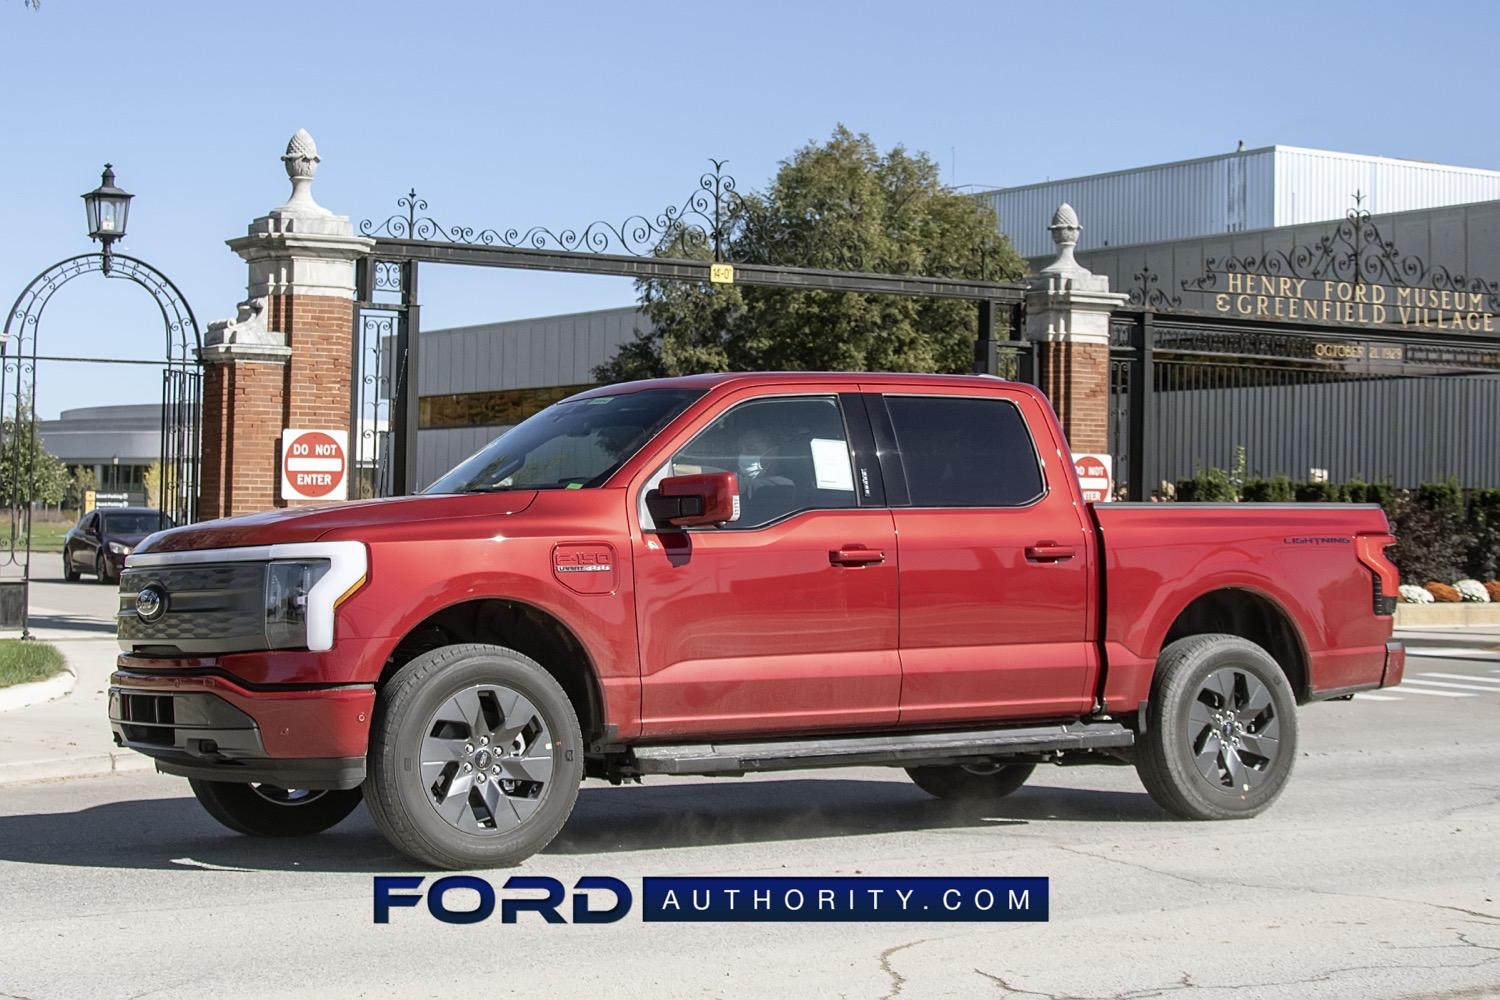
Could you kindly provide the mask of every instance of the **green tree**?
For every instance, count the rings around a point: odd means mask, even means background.
[[[69,472],[62,504],[66,509],[82,510],[86,493],[98,490],[97,477],[92,467],[78,466]]]
[[[998,229],[994,213],[985,203],[942,186],[937,165],[926,155],[897,146],[882,155],[866,134],[856,134],[840,125],[827,142],[807,144],[782,163],[768,191],[748,195],[736,206],[736,224],[726,257],[735,262],[916,275],[1008,280],[1022,276],[1025,265]],[[972,302],[824,291],[798,292],[767,288],[643,280],[637,284],[640,301],[653,326],[594,372],[604,382],[709,371],[738,370],[887,370],[958,372],[970,370],[977,331],[977,314]],[[661,252],[681,256],[681,245],[669,238]]]
[[[51,505],[61,502],[67,486],[67,469],[62,461],[44,450],[34,414],[29,402],[23,402],[14,416],[6,417],[3,422],[3,437],[0,441],[0,505],[13,506],[24,503],[28,496],[38,505]]]

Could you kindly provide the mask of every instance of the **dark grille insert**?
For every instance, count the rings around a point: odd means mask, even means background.
[[[175,741],[175,710],[173,697],[169,695],[122,693],[120,697],[119,712],[122,734],[131,742],[165,746],[173,746]]]

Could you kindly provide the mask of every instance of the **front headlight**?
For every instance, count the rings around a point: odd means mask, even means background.
[[[114,554],[124,556],[130,554],[132,550],[130,546],[115,542],[108,542],[109,551]]]
[[[268,564],[265,592],[265,628],[269,648],[303,648],[309,645],[308,634],[309,598],[316,584],[330,571],[331,563],[326,559],[273,561]]]

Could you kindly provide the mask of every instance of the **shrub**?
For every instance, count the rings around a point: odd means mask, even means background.
[[[1450,580],[1463,577],[1465,557],[1471,546],[1471,533],[1466,522],[1462,493],[1456,482],[1426,484],[1413,491],[1399,494],[1388,509],[1397,539],[1391,555],[1402,574],[1409,579]]]
[[[1238,499],[1229,473],[1221,469],[1212,468],[1198,470],[1192,478],[1181,480],[1176,484],[1176,499],[1182,502],[1233,502]]]
[[[1486,590],[1489,595],[1492,602],[1500,602],[1500,580],[1489,580],[1484,585]]]
[[[1490,580],[1500,576],[1500,489],[1481,489],[1472,491],[1469,497],[1468,518],[1473,534],[1471,543],[1466,554],[1465,568],[1469,575],[1479,580]]]
[[[1330,482],[1322,482],[1308,481],[1297,483],[1294,488],[1294,497],[1299,502],[1336,502],[1342,499],[1338,486]]]
[[[1458,591],[1463,601],[1475,603],[1489,603],[1490,599],[1489,595],[1483,584],[1476,580],[1470,579],[1460,579],[1453,584],[1454,589]]]
[[[1437,582],[1431,582],[1426,585],[1426,589],[1437,603],[1461,603],[1462,598],[1458,590],[1451,586]]]
[[[1287,476],[1279,475],[1268,479],[1260,478],[1247,480],[1244,485],[1242,499],[1248,502],[1292,502],[1295,498],[1293,483]]]

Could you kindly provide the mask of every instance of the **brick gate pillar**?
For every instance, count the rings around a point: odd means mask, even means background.
[[[206,518],[229,516],[288,505],[279,498],[279,443],[283,428],[350,429],[353,307],[355,295],[355,261],[369,252],[375,241],[353,235],[349,220],[316,204],[310,190],[320,160],[312,136],[300,129],[292,138],[282,159],[293,187],[289,200],[251,223],[246,235],[227,242],[248,264],[247,300],[239,305],[237,319],[210,324],[203,343],[204,397],[200,515]]]
[[[1129,298],[1125,294],[1110,292],[1107,276],[1093,274],[1076,261],[1074,252],[1081,229],[1075,210],[1065,203],[1056,210],[1049,229],[1058,248],[1057,259],[1027,280],[1025,338],[1035,345],[1038,383],[1057,411],[1072,451],[1079,452],[1107,452],[1109,399],[1109,315]]]

